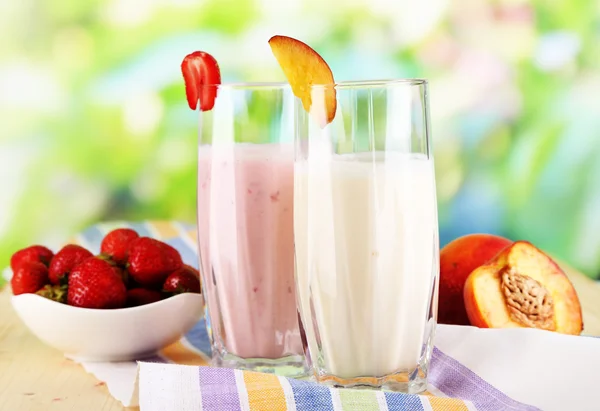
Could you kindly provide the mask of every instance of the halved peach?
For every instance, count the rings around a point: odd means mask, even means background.
[[[530,243],[525,241],[517,241],[505,249],[488,263],[474,270],[469,276],[464,287],[464,304],[471,324],[483,328],[498,328],[523,327],[536,328],[568,334],[579,335],[583,328],[581,307],[576,291],[566,275],[552,259]]]
[[[295,94],[302,102],[304,109],[313,115],[322,128],[333,120],[337,109],[336,91],[334,85],[334,79],[331,69],[325,61],[316,51],[306,44],[291,37],[276,35],[269,40],[269,44],[275,57],[282,69]],[[323,87],[312,87],[319,85]]]

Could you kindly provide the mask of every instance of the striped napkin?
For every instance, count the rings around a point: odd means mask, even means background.
[[[84,368],[106,384],[111,394],[126,406],[140,405],[142,411],[190,410],[221,411],[289,410],[294,411],[361,410],[488,411],[562,410],[600,410],[595,396],[600,360],[600,339],[562,335],[545,331],[529,329],[484,330],[471,327],[439,325],[436,336],[436,345],[432,358],[428,390],[422,396],[369,390],[334,389],[311,382],[246,371],[210,367],[210,344],[203,319],[177,342],[160,350],[155,356],[137,361],[114,363],[81,363]],[[131,227],[140,234],[163,240],[179,250],[185,263],[198,268],[195,226],[178,222],[152,221],[133,223],[115,221],[92,226],[71,240],[97,252],[103,235],[115,227]]]
[[[284,411],[288,410],[305,411],[385,410],[394,411],[419,410],[444,411],[501,411],[506,410],[533,411],[539,408],[517,402],[490,385],[465,367],[436,349],[434,353],[431,367],[432,373],[429,391],[424,395],[412,395],[374,390],[343,389],[331,388],[311,382],[262,373],[204,366],[185,366],[167,363],[140,362],[140,374],[139,385],[141,410],[162,411],[166,409],[216,411],[238,411],[263,410]]]

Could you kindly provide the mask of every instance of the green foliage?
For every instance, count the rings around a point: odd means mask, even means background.
[[[12,94],[0,87],[0,156],[0,176],[4,183],[0,222],[0,267],[5,265],[14,250],[37,241],[56,246],[78,231],[99,220],[162,218],[194,222],[196,210],[196,157],[198,114],[188,110],[179,65],[184,54],[201,48],[218,56],[225,81],[281,80],[280,70],[268,54],[268,35],[278,33],[301,37],[325,56],[339,80],[390,77],[426,77],[430,80],[431,111],[438,182],[442,243],[467,231],[488,231],[533,241],[593,277],[600,275],[600,218],[590,211],[600,198],[600,137],[600,116],[596,97],[600,91],[600,43],[596,1],[479,2],[471,8],[450,2],[447,7],[389,4],[386,9],[377,9],[368,2],[308,2],[288,13],[284,7],[269,8],[260,0],[227,0],[162,2],[49,0],[27,8],[27,2],[10,2],[0,20],[0,37],[11,40],[0,43],[0,73],[25,72],[12,80],[21,91]],[[34,84],[40,104],[17,102],[19,96],[28,95],[28,84]],[[245,139],[252,140],[262,124],[244,123]],[[265,110],[264,123],[272,121]],[[545,49],[555,53],[543,58]]]

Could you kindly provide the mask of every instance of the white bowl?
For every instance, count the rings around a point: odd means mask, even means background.
[[[34,294],[23,294],[11,297],[13,308],[32,333],[45,343],[63,352],[66,357],[78,361],[122,361],[139,359],[150,356],[162,348],[176,341],[193,327],[203,316],[203,298],[201,294],[183,293],[154,303],[130,308],[112,309],[91,309],[75,307],[59,303]]]

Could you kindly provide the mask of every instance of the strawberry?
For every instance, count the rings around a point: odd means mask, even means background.
[[[123,307],[126,301],[126,288],[117,270],[117,268],[105,260],[94,257],[86,260],[73,268],[68,278],[68,290],[67,301],[69,305],[80,307],[102,309],[115,308],[119,308]]]
[[[13,272],[13,276],[11,279],[12,290],[14,295],[18,295],[26,293],[35,293],[48,283],[48,268],[42,263],[38,261],[24,261],[17,266],[17,269]]]
[[[48,299],[62,303],[66,303],[67,299],[67,285],[60,285],[62,286],[54,285],[46,285],[35,293],[39,295]]]
[[[184,265],[183,267],[170,274],[165,281],[163,285],[163,291],[175,294],[183,293],[187,292],[200,293],[200,283],[198,271],[189,265]]]
[[[114,260],[118,264],[124,264],[127,260],[128,249],[131,242],[140,236],[138,234],[135,230],[127,228],[121,228],[110,231],[102,240],[100,250],[101,254],[108,256]]]
[[[10,261],[10,265],[13,273],[17,270],[18,266],[24,262],[29,261],[35,261],[40,262],[47,266],[48,266],[50,262],[54,255],[52,251],[45,247],[40,245],[33,245],[17,251],[12,256]]]
[[[151,290],[142,288],[134,288],[127,291],[127,297],[126,306],[131,307],[143,305],[151,303],[158,301],[162,299],[161,293],[155,290]]]
[[[65,246],[53,257],[49,267],[49,278],[51,283],[55,285],[61,285],[67,283],[67,277],[74,267],[85,260],[93,256],[93,254],[88,250],[78,245],[73,244],[69,244]]]
[[[221,83],[221,79],[220,70],[217,62],[214,57],[205,52],[200,51],[196,51],[185,56],[182,62],[181,67],[185,85],[186,96],[189,106],[192,110],[196,110],[198,99],[200,102],[200,110],[204,111],[208,111],[213,108],[215,99],[217,94],[217,85]]]
[[[146,287],[156,287],[162,285],[169,274],[183,266],[183,262],[179,253],[175,248],[165,243],[155,239],[147,237],[141,237],[134,240],[130,245],[127,265],[127,269],[131,277],[139,284]]]

